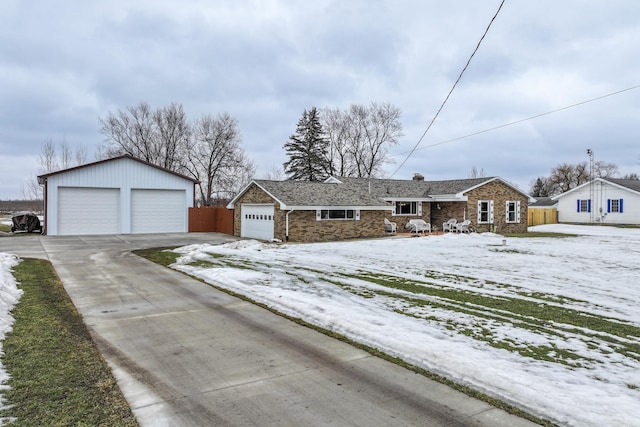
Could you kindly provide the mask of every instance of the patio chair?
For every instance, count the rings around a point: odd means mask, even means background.
[[[464,221],[455,225],[455,231],[461,233],[469,233],[470,231],[469,227],[472,221],[468,220],[464,220]]]
[[[387,219],[388,218],[384,218],[385,228],[385,232],[396,233],[397,229],[397,225],[396,222],[392,222]]]
[[[454,218],[452,218],[447,221],[443,223],[443,232],[450,232],[455,231],[455,226],[457,222],[458,221]]]
[[[429,232],[430,234],[431,230],[431,225],[425,221],[421,219],[410,219],[405,228],[409,229],[411,233]]]

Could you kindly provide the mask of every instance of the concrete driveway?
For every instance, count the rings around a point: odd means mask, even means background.
[[[528,426],[533,424],[343,343],[291,322],[258,307],[228,295],[196,280],[133,255],[130,251],[140,248],[183,245],[204,242],[216,244],[235,239],[230,236],[213,233],[184,234],[52,237],[24,236],[0,238],[0,252],[16,253],[20,256],[46,258],[51,261],[116,377],[123,392],[140,424],[144,426],[390,426]]]

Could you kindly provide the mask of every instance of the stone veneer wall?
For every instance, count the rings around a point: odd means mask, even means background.
[[[462,222],[464,219],[466,202],[431,202],[431,206],[432,230],[437,231],[442,231],[442,227],[443,223],[454,217],[458,222]],[[440,209],[436,208],[439,204]]]
[[[385,236],[384,223],[385,216],[390,216],[390,212],[382,211],[360,211],[360,220],[332,220],[316,221],[316,210],[311,211],[294,211],[289,214],[289,242],[306,242],[329,241],[356,238]],[[256,185],[252,185],[235,203],[234,216],[234,236],[241,236],[241,207],[243,203],[250,204],[274,204],[274,237],[286,242],[286,211],[281,210],[278,203]]]
[[[316,220],[316,210],[312,211],[295,211],[289,215],[289,241],[298,242],[307,242],[330,241],[359,238],[381,237],[385,235],[384,225],[385,211],[360,211],[360,220]]]
[[[524,195],[500,181],[494,181],[466,193],[468,200],[467,205],[468,209],[467,213],[467,217],[471,222],[473,227],[479,232],[486,232],[491,231],[491,224],[478,224],[477,204],[479,200],[494,200],[494,220],[493,224],[497,233],[522,233],[527,232],[528,223],[528,198]],[[506,201],[520,201],[520,223],[506,223]]]

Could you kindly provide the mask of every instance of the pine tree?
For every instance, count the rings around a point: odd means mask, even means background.
[[[329,164],[327,155],[329,143],[323,132],[319,119],[317,110],[314,106],[310,111],[304,111],[302,117],[298,122],[297,126],[296,133],[290,136],[288,141],[283,147],[288,155],[289,160],[283,164],[287,178],[293,180],[322,181],[328,176]]]

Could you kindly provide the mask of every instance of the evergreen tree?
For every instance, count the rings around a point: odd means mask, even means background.
[[[309,111],[304,111],[302,117],[298,122],[297,126],[296,133],[290,136],[288,142],[283,145],[289,159],[283,166],[288,179],[295,180],[322,181],[328,176],[329,164],[327,156],[329,145],[328,141],[324,134],[322,127],[319,120],[317,109],[314,107]]]
[[[532,185],[530,193],[531,197],[549,197],[548,180],[543,177],[538,177]]]

